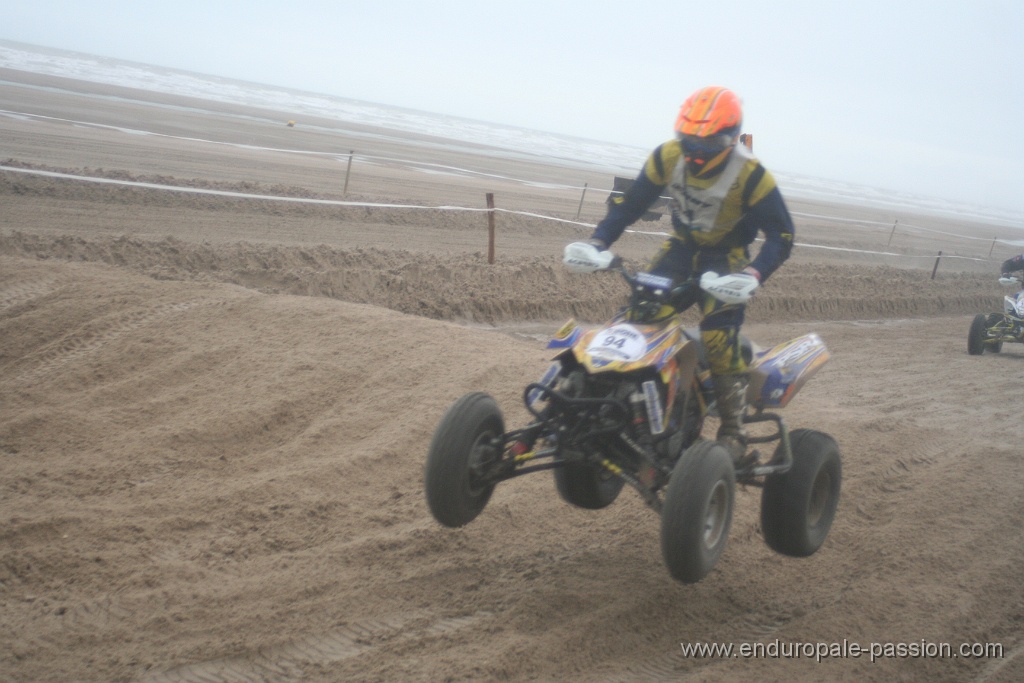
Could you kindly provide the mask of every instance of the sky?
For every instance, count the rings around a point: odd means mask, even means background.
[[[749,0],[698,3],[658,0],[330,0],[178,0],[160,3],[135,0],[5,0],[0,38],[361,100],[653,149],[673,135],[672,127],[683,100],[700,86],[722,85],[733,89],[744,102],[744,131],[753,135],[754,150],[767,169],[1024,212],[1024,2],[1017,0]]]

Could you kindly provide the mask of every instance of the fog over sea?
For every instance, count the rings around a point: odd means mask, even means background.
[[[453,147],[465,142],[491,147],[490,153],[511,158],[522,157],[541,158],[556,164],[602,170],[617,175],[634,176],[651,150],[621,144],[584,139],[547,132],[349,99],[98,56],[0,40],[0,67],[124,87],[292,113],[297,120],[306,115],[399,131],[415,132],[453,141]],[[1024,213],[967,204],[795,174],[770,167],[785,196],[896,209],[903,208],[1024,229]]]

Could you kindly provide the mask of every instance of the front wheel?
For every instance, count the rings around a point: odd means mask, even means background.
[[[968,338],[968,353],[971,355],[981,355],[984,351],[987,326],[987,316],[984,314],[977,314],[972,321],[969,329]]]
[[[504,427],[503,417],[493,398],[483,392],[474,392],[461,397],[446,412],[435,431],[429,450],[424,472],[425,493],[430,511],[437,521],[448,527],[460,527],[472,521],[486,506],[495,486],[481,478],[486,464],[496,462],[502,456]]]
[[[808,557],[819,549],[829,532],[836,513],[841,488],[841,459],[838,446],[831,436],[813,430],[801,429],[790,432],[790,438],[793,460],[791,469],[784,473],[767,476],[762,494],[761,523],[765,541],[769,547],[781,554],[794,557]]]
[[[735,474],[731,457],[727,449],[715,441],[702,441],[686,450],[675,465],[666,489],[662,513],[661,542],[664,562],[673,578],[685,583],[697,583],[710,572],[723,553],[731,524],[735,490]]]

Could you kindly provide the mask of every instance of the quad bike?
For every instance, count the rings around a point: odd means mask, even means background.
[[[1003,342],[1024,343],[1024,289],[1013,296],[1004,296],[1003,312],[979,313],[972,319],[968,335],[968,354],[973,355],[981,355],[985,350],[995,353],[1001,352]],[[999,281],[1002,285],[1021,287],[1024,283],[1019,275],[1000,277]]]
[[[497,483],[540,470],[552,470],[556,489],[564,502],[593,511],[611,505],[625,485],[631,486],[661,518],[661,544],[664,562],[673,578],[686,583],[698,582],[712,570],[724,549],[732,519],[735,483],[761,487],[761,524],[766,544],[780,554],[803,558],[816,552],[825,540],[836,512],[842,482],[839,446],[828,434],[808,429],[789,430],[781,417],[768,409],[782,408],[829,358],[828,350],[817,334],[808,334],[763,352],[742,340],[751,370],[746,423],[772,433],[748,438],[750,444],[776,443],[771,458],[751,450],[738,469],[725,446],[701,436],[706,415],[716,416],[710,373],[697,330],[684,328],[680,314],[700,297],[698,282],[675,283],[645,272],[629,273],[617,258],[599,270],[618,270],[632,291],[628,304],[606,324],[587,331],[570,319],[547,345],[558,353],[540,381],[526,385],[522,396],[532,419],[525,427],[506,431],[502,413],[492,397],[480,391],[464,395],[447,410],[435,431],[425,465],[425,493],[431,513],[440,524],[455,528],[469,523],[485,508]]]

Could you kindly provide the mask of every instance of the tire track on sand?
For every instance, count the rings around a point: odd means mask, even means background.
[[[193,301],[159,305],[149,309],[118,314],[86,325],[61,339],[46,346],[42,350],[27,356],[32,366],[15,377],[16,381],[28,383],[44,378],[96,350],[113,340],[139,328],[170,315],[185,311],[208,302]]]
[[[601,679],[605,683],[641,683],[658,682],[673,683],[683,680],[701,680],[710,668],[732,660],[726,656],[712,656],[698,657],[693,654],[686,654],[681,647],[670,654],[629,666],[625,671],[618,672]],[[796,615],[764,612],[745,614],[732,623],[723,624],[717,637],[719,642],[746,643],[756,643],[768,641],[774,634],[798,618]]]
[[[56,277],[45,277],[32,280],[15,282],[0,289],[0,312],[42,297],[52,293],[64,287],[70,278],[54,276]]]
[[[385,643],[397,638],[404,642],[415,643],[422,640],[446,637],[455,632],[467,628],[493,615],[485,611],[472,614],[433,620],[424,626],[416,628],[406,628],[413,616],[394,616],[376,620],[360,620],[326,633],[308,635],[291,641],[226,658],[184,665],[167,671],[151,674],[136,683],[292,683],[303,680],[305,669],[312,666],[323,666],[367,653]]]

